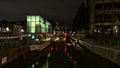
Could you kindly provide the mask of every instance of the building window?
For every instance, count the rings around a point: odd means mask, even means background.
[[[120,2],[116,3],[113,3],[115,9],[116,8],[120,8]]]
[[[96,10],[103,9],[103,5],[101,4],[96,4],[95,7]]]
[[[104,22],[112,22],[112,15],[110,14],[105,14],[104,17]]]
[[[103,5],[104,7],[104,9],[112,9],[113,4],[112,3],[108,3]]]
[[[102,15],[95,15],[95,22],[112,22],[112,15],[110,14],[106,14]]]
[[[103,16],[101,15],[95,15],[95,22],[103,22]]]

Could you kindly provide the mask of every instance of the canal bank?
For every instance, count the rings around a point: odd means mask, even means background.
[[[37,54],[38,53],[40,52],[38,51],[42,51],[41,53],[45,52],[43,51],[41,50],[43,50],[47,48],[47,47],[50,43],[51,42],[46,42],[40,45],[36,45],[38,47],[39,46],[39,48],[35,49],[31,47],[33,45],[29,46],[22,46],[22,47],[7,49],[9,50],[0,51],[0,59],[1,63],[0,61],[0,67],[4,66],[13,61],[22,56],[24,56],[25,59],[25,54],[29,54],[31,52],[32,53],[33,52]],[[35,50],[30,50],[33,49]]]
[[[72,39],[74,44],[76,44],[80,45],[93,53],[97,55],[102,57],[103,58],[108,60],[120,66],[120,50],[111,49],[111,48],[104,47],[101,45],[102,46],[95,44],[94,45],[92,41],[92,43],[78,39],[77,39],[73,37],[70,39]],[[94,41],[94,43],[95,43],[95,42]]]

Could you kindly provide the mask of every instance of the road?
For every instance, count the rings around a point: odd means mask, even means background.
[[[43,51],[41,52],[35,52],[29,53],[24,56],[22,56],[14,61],[2,67],[3,68],[13,68],[11,67],[18,68],[120,68],[120,66],[117,65],[111,62],[96,55],[81,47],[77,47],[73,46],[71,42],[68,39],[67,42],[61,41],[52,42],[50,46]]]

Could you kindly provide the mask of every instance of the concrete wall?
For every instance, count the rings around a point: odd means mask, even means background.
[[[46,42],[40,45],[36,45],[26,46],[19,47],[17,48],[7,49],[9,50],[0,51],[0,67],[12,61],[25,54],[28,52],[37,50],[40,51],[46,48],[50,43],[51,42]]]
[[[47,47],[50,43],[50,41],[46,42],[40,45],[31,45],[30,47],[30,51],[36,51],[36,50],[40,51]]]
[[[80,40],[77,42],[89,50],[97,55],[98,55],[106,59],[108,59],[108,60],[113,62],[119,65],[120,65],[120,50],[117,50],[104,47],[96,45],[94,45],[90,43]],[[74,38],[73,38],[71,39],[78,40]]]
[[[23,47],[9,49],[8,50],[0,51],[0,67],[14,60],[20,56],[25,54],[30,51],[29,48],[29,46],[21,46]]]

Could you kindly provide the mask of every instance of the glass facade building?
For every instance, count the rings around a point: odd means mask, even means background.
[[[40,16],[27,16],[27,32],[30,33],[49,33],[50,31],[49,32],[50,26],[50,22],[49,22],[45,20]]]
[[[33,40],[38,41],[47,36],[48,32],[49,34],[51,30],[51,26],[50,22],[49,22],[42,17],[38,15],[30,15],[28,16],[27,17],[27,33],[29,38]],[[43,36],[45,37],[41,37],[41,34],[45,35]],[[32,42],[32,41],[31,40],[31,42]]]

